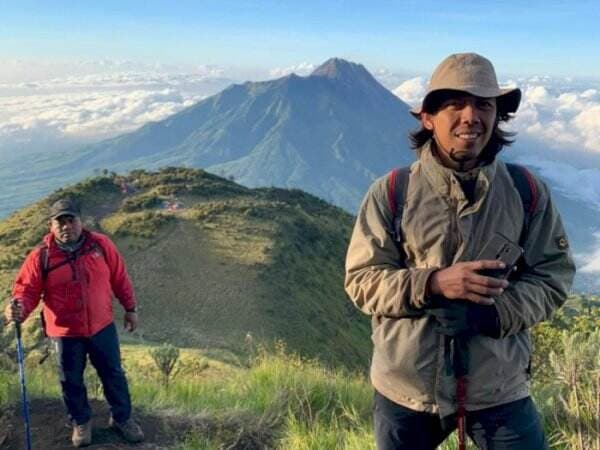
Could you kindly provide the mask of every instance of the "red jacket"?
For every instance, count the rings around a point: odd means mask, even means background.
[[[75,260],[49,271],[45,281],[42,274],[42,246],[36,248],[28,254],[16,278],[12,293],[13,297],[23,305],[25,318],[34,310],[43,295],[43,313],[46,325],[46,334],[51,337],[74,337],[91,336],[95,334],[113,321],[112,298],[114,294],[125,309],[135,308],[136,303],[134,291],[122,257],[111,240],[103,234],[83,230],[86,239]],[[44,236],[44,245],[47,249],[48,269],[67,260],[67,253],[58,248],[51,233]]]

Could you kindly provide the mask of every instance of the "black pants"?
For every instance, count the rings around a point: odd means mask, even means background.
[[[88,401],[87,392],[84,382],[84,372],[88,356],[102,383],[104,394],[110,406],[113,417],[117,422],[122,423],[128,420],[131,414],[131,404],[129,391],[125,375],[121,366],[119,342],[115,324],[112,323],[93,336],[84,338],[75,337],[53,338],[56,351],[64,402],[71,420],[82,425],[91,419],[91,411]]]
[[[466,421],[466,431],[480,450],[548,450],[548,445],[545,439],[543,428],[532,400],[528,397],[524,399],[479,411],[467,412]],[[397,404],[376,392],[374,410],[374,430],[378,450],[433,450],[444,441],[456,427],[455,417],[442,421],[438,415],[414,411]]]

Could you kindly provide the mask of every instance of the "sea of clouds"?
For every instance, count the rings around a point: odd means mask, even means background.
[[[189,68],[187,72],[182,72],[172,67],[137,66],[126,62],[117,63],[106,61],[68,66],[71,70],[67,75],[63,66],[34,66],[32,70],[41,78],[31,79],[33,75],[24,73],[24,63],[18,64],[14,62],[6,65],[22,76],[19,80],[14,80],[14,73],[7,71],[0,79],[0,157],[10,155],[69,148],[133,130],[148,122],[161,120],[221,90],[232,83],[221,68],[204,66]]]
[[[223,89],[232,83],[246,81],[243,74],[215,66],[173,67],[107,61],[80,63],[70,66],[62,64],[30,68],[23,62],[3,62],[6,69],[0,77],[0,158],[10,158],[30,152],[43,152],[71,148],[133,130],[150,121],[159,121]],[[517,143],[528,147],[516,160],[535,168],[565,194],[584,200],[600,212],[600,81],[545,77],[501,79],[501,84],[520,87],[523,93],[520,110],[509,128],[518,133]],[[417,104],[426,92],[426,76],[404,77],[386,69],[378,69],[372,74],[396,95],[411,106]],[[311,63],[303,62],[296,65],[272,69],[261,74],[256,72],[253,79],[277,78],[291,73],[306,76],[317,67]],[[600,272],[600,229],[597,235],[599,249],[585,256],[583,270]]]

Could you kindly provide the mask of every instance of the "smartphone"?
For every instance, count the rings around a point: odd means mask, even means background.
[[[506,265],[505,269],[486,269],[479,271],[480,274],[496,278],[508,278],[516,263],[523,254],[523,249],[518,245],[499,233],[495,233],[487,243],[478,255],[477,260],[500,260]]]

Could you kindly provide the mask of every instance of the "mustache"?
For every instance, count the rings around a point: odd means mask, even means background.
[[[468,133],[483,133],[485,130],[485,128],[480,126],[475,126],[477,127],[463,127],[459,128],[454,131],[455,134]]]

